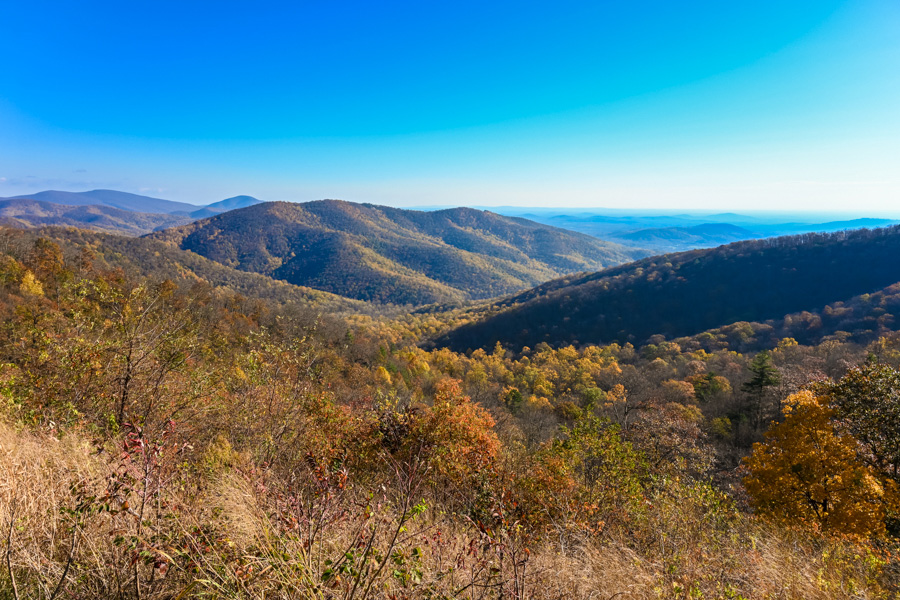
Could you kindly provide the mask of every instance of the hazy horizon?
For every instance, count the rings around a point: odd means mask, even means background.
[[[560,206],[538,205],[527,206],[507,205],[484,205],[470,204],[469,208],[490,211],[509,216],[535,217],[570,216],[574,218],[582,217],[603,216],[612,218],[623,217],[680,217],[726,223],[742,219],[764,223],[786,223],[790,222],[809,223],[863,219],[889,219],[900,220],[900,208],[880,210],[800,210],[736,210],[732,211],[685,207],[659,208],[625,208],[594,206]],[[252,197],[265,202],[280,202],[301,203],[328,200],[335,200],[361,204],[371,204],[423,211],[445,210],[466,206],[458,204],[410,205],[399,206],[391,203],[375,203],[339,198],[317,198],[309,200],[266,198],[259,198],[249,194],[234,194],[224,198],[212,199],[211,203],[239,197]],[[120,191],[131,193],[124,190],[45,190],[0,198],[32,197],[43,192],[55,192],[88,193],[92,191]],[[207,205],[187,200],[177,200],[200,208]],[[148,195],[147,197],[162,200],[175,200],[171,198]]]

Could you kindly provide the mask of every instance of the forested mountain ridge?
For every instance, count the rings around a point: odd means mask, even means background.
[[[0,224],[22,228],[31,228],[47,226],[75,227],[124,235],[138,236],[160,229],[186,224],[194,220],[213,216],[227,211],[263,203],[252,196],[237,196],[202,206],[110,190],[95,190],[87,192],[73,192],[49,190],[33,194],[0,199]]]
[[[83,192],[74,192],[54,190],[50,190],[2,199],[29,199],[56,204],[73,206],[102,205],[134,212],[173,214],[187,215],[191,212],[203,208],[201,206],[113,190],[100,189]]]
[[[882,337],[893,337],[898,325],[900,313],[900,281],[880,290],[829,303],[816,310],[807,310],[791,313],[779,318],[762,321],[739,321],[707,330],[701,333],[671,340],[685,349],[712,351],[728,349],[744,353],[775,349],[787,338],[807,347],[830,342],[850,343],[862,346],[870,344]],[[659,341],[658,337],[650,337],[649,342]]]
[[[656,256],[591,274],[554,280],[498,303],[503,310],[487,319],[460,327],[437,339],[434,344],[458,349],[492,347],[498,341],[515,349],[544,342],[554,345],[573,343],[590,344],[632,341],[639,343],[656,334],[672,337],[686,336],[739,321],[765,321],[802,311],[816,311],[827,304],[882,289],[900,281],[900,227],[895,226],[881,229],[795,236],[740,242],[717,248]]]
[[[71,226],[127,235],[141,235],[157,229],[181,225],[190,222],[191,218],[177,215],[136,212],[99,204],[81,205],[65,205],[24,198],[0,200],[0,224],[13,227],[30,228],[46,226]]]
[[[486,298],[515,291],[566,273],[591,270],[628,261],[647,253],[580,234],[479,210],[464,208],[425,212],[332,200],[324,200],[300,204],[271,202],[234,211],[150,235],[232,267],[358,299],[384,303],[413,304]]]
[[[46,240],[58,245],[71,262],[79,262],[82,256],[87,257],[100,268],[118,270],[132,277],[141,277],[157,281],[169,279],[183,288],[199,283],[226,293],[281,306],[291,305],[300,308],[310,308],[317,311],[366,313],[368,308],[363,303],[325,292],[291,284],[261,275],[237,270],[157,240],[94,232],[74,228],[48,227],[24,230],[16,228],[0,227],[0,247],[5,249],[29,247],[39,240]]]

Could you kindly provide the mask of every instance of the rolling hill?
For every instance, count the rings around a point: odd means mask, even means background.
[[[48,226],[70,226],[118,234],[137,236],[161,229],[189,223],[194,220],[208,217],[232,210],[263,203],[252,196],[236,196],[201,207],[194,205],[110,190],[96,190],[88,192],[67,192],[51,190],[30,195],[10,198],[0,198],[0,225],[24,228]]]
[[[541,223],[591,235],[628,246],[644,248],[659,252],[677,252],[754,239],[810,233],[825,233],[852,229],[882,227],[898,223],[897,220],[882,218],[850,218],[842,220],[825,220],[829,213],[728,213],[708,214],[700,212],[686,212],[674,214],[655,214],[648,211],[602,210],[597,212],[587,209],[565,209],[500,207],[496,211],[505,215],[522,217]]]
[[[128,211],[147,213],[178,214],[185,216],[201,208],[200,206],[112,190],[100,190],[74,192],[51,190],[8,198],[17,200],[27,199],[67,206],[101,205]]]
[[[158,280],[169,279],[186,287],[198,282],[205,282],[215,289],[250,298],[260,299],[279,305],[293,305],[337,312],[351,311],[355,313],[368,313],[368,306],[363,303],[325,292],[274,280],[263,275],[236,270],[193,253],[154,239],[109,234],[62,227],[47,227],[25,230],[0,226],[0,240],[7,246],[29,247],[39,237],[58,243],[70,260],[75,261],[81,252],[88,252],[101,267],[108,269],[120,269],[131,277],[146,277]]]
[[[798,236],[739,242],[713,249],[661,255],[595,273],[555,280],[500,302],[497,313],[481,321],[455,329],[433,342],[457,350],[492,346],[498,341],[515,349],[544,342],[551,344],[594,344],[631,341],[640,344],[656,333],[671,337],[687,336],[739,321],[765,322],[794,312],[819,310],[826,304],[877,291],[900,281],[900,227]]]
[[[425,212],[332,200],[325,200],[299,204],[269,202],[235,210],[190,224],[151,234],[154,239],[163,240],[233,268],[256,273],[361,300],[399,304],[415,304],[485,298],[511,293],[563,274],[596,269],[645,256],[647,252],[628,248],[584,235],[484,211],[462,208]]]
[[[159,229],[185,224],[192,220],[188,217],[166,214],[154,214],[128,211],[103,205],[64,205],[28,199],[0,200],[0,225],[24,228],[47,226],[67,226],[85,228],[112,233],[137,236]]]
[[[689,351],[700,347],[709,352],[725,349],[745,353],[775,348],[784,338],[790,338],[802,345],[815,346],[827,341],[840,342],[850,342],[864,346],[876,341],[882,336],[895,337],[900,315],[900,282],[879,290],[830,303],[816,310],[800,311],[764,321],[739,321],[696,334],[675,339],[681,348]]]
[[[686,248],[707,248],[744,240],[757,238],[761,236],[745,228],[727,223],[706,223],[688,227],[676,227],[644,229],[627,233],[607,236],[611,240],[628,245],[650,249],[661,253],[681,251]]]

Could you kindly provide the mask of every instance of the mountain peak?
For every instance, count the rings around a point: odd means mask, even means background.
[[[241,208],[262,203],[263,201],[248,195],[238,195],[207,205],[206,208],[214,208],[229,209]]]
[[[625,262],[643,253],[584,235],[526,221],[465,208],[442,211],[421,211],[327,199],[303,203],[269,202],[232,211],[151,235],[225,265],[357,299],[394,304],[415,304],[485,298],[518,291],[555,276]]]
[[[251,196],[245,195],[238,195],[208,205],[190,213],[190,216],[196,219],[200,219],[210,217],[225,212],[236,209],[245,208],[259,204],[263,204],[264,202]]]

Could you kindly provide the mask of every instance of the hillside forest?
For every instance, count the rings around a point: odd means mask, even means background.
[[[653,258],[592,274],[570,275],[529,291],[495,300],[446,283],[443,289],[410,274],[413,289],[442,291],[396,302],[368,303],[359,294],[297,286],[288,275],[299,252],[275,235],[252,253],[234,253],[238,236],[211,232],[228,213],[141,239],[68,229],[0,229],[0,598],[173,600],[191,598],[290,599],[891,598],[900,596],[900,339],[895,322],[900,296],[893,258],[900,233],[894,229],[764,240]],[[334,239],[404,258],[420,255],[384,227],[381,239],[333,234]],[[417,225],[416,240],[437,247],[437,233],[459,235],[451,213]],[[531,252],[535,273],[552,263]]]

